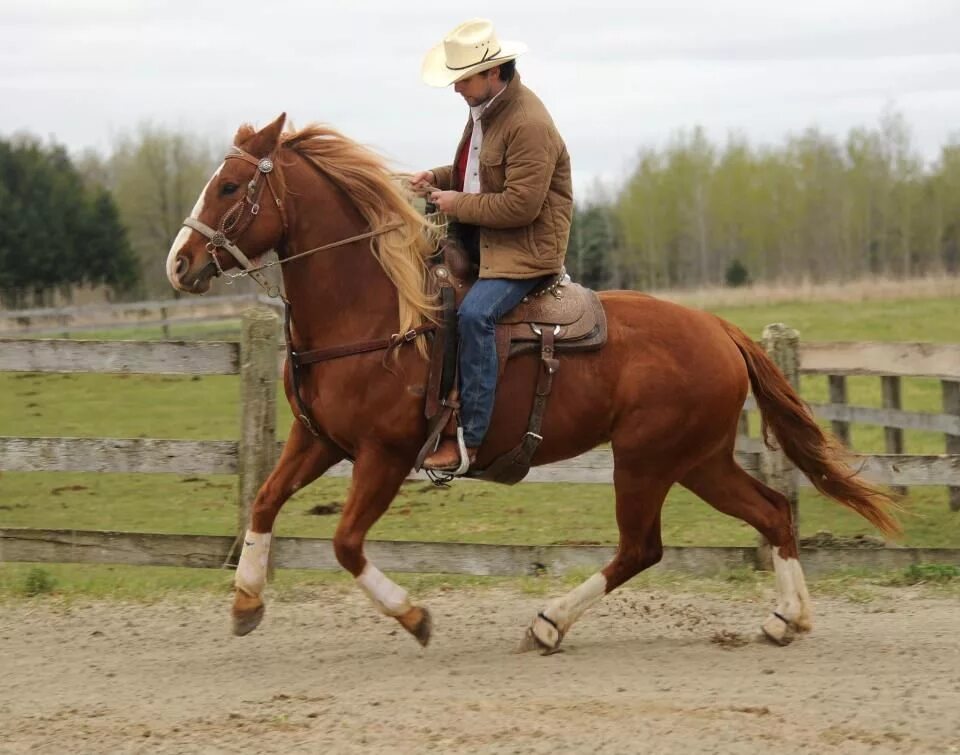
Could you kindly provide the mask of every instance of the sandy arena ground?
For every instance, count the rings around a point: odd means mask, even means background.
[[[66,608],[50,602],[5,604],[0,615],[0,752],[85,753],[91,752],[224,753],[484,752],[489,753],[796,753],[960,752],[960,610],[955,600],[928,597],[912,589],[889,590],[871,604],[819,599],[815,633],[781,649],[756,640],[756,631],[769,605],[662,591],[625,591],[609,597],[568,635],[563,653],[547,657],[510,653],[543,599],[503,588],[436,593],[423,602],[434,612],[434,641],[425,652],[393,622],[378,616],[360,594],[324,586],[295,601],[271,601],[262,627],[243,639],[228,634],[227,599],[211,596],[147,605],[95,602]]]

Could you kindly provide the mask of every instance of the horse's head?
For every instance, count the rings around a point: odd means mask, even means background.
[[[275,157],[286,115],[282,113],[275,121],[256,133],[250,127],[241,127],[236,136],[234,146],[202,191],[190,217],[186,219],[169,252],[166,265],[167,276],[174,288],[188,293],[205,293],[210,287],[212,279],[226,270],[238,266],[249,267],[251,262],[279,244],[285,231],[285,221],[275,169]]]

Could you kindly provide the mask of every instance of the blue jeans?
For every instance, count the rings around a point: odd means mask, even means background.
[[[472,287],[461,304],[458,314],[460,340],[459,371],[461,414],[465,445],[470,448],[480,447],[489,426],[493,410],[498,373],[498,359],[496,351],[495,328],[497,321],[521,302],[524,296],[544,279],[538,277],[529,279],[480,279]]]

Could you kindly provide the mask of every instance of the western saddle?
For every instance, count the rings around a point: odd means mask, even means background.
[[[431,478],[440,485],[459,475],[507,484],[519,483],[528,473],[535,452],[542,440],[541,427],[552,385],[553,376],[559,368],[557,353],[598,350],[606,343],[607,329],[605,312],[595,292],[572,282],[565,271],[541,284],[497,324],[496,343],[499,365],[498,378],[502,376],[509,358],[519,354],[540,351],[540,366],[527,431],[518,445],[489,464],[485,469],[463,468],[451,473],[426,470]],[[425,408],[428,425],[428,438],[416,461],[416,470],[421,468],[424,458],[436,448],[443,435],[457,435],[458,396],[457,361],[458,348],[457,309],[478,276],[478,267],[469,254],[454,238],[446,238],[432,261],[430,273],[441,303],[441,318],[433,339]]]

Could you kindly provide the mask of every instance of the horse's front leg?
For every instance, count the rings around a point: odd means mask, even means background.
[[[266,582],[271,535],[275,519],[284,503],[298,490],[314,480],[343,458],[343,452],[329,440],[315,437],[299,422],[294,422],[280,458],[252,504],[251,519],[245,538],[235,577],[235,594],[232,610],[234,635],[242,636],[256,628],[262,619],[264,611],[262,593]]]
[[[354,467],[351,487],[342,516],[334,537],[334,550],[339,563],[353,575],[361,588],[383,614],[394,618],[424,646],[429,643],[431,631],[430,613],[424,608],[412,606],[406,591],[388,578],[364,555],[363,546],[367,533],[389,506],[411,468],[411,460],[378,447],[364,449],[358,454]]]

